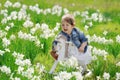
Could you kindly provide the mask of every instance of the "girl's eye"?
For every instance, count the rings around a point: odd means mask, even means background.
[[[64,26],[64,24],[61,25]]]

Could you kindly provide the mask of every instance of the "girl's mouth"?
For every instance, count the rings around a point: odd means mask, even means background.
[[[64,31],[67,31],[67,29],[64,29]]]

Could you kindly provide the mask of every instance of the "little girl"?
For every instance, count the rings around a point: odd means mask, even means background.
[[[65,47],[65,53],[64,57],[68,57],[72,56],[76,57],[77,61],[78,59],[78,63],[81,67],[82,66],[83,69],[82,74],[84,74],[87,70],[87,63],[88,65],[91,61],[91,52],[88,48],[88,40],[83,33],[79,31],[79,30],[75,28],[75,22],[74,17],[70,14],[67,14],[63,15],[61,22],[62,31],[59,33],[57,37],[58,38],[53,41],[53,44],[51,54],[55,59],[56,61],[59,57],[59,55],[58,55],[55,47],[59,42],[60,41],[56,40],[60,38],[63,38],[67,43],[68,41],[69,45],[65,45],[68,47]],[[70,46],[71,45],[73,46]]]

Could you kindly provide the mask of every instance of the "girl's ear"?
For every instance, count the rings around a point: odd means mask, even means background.
[[[75,26],[75,22],[74,21],[73,26]]]
[[[76,26],[75,25],[75,23],[73,23],[72,27]]]

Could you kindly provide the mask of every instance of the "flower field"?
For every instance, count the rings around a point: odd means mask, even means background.
[[[120,1],[118,0],[112,0],[114,1],[108,0],[107,1],[101,0],[90,0],[92,1],[86,0],[82,1],[76,0],[77,1],[67,0],[51,0],[49,3],[49,0],[30,0],[32,1],[24,0],[0,0],[0,80],[120,80],[120,8],[119,10],[120,5]],[[87,75],[83,76],[82,75],[81,73],[82,69],[78,64],[77,60],[73,57],[72,57],[66,61],[62,62],[62,60],[58,65],[54,73],[53,74],[49,74],[49,72],[51,68],[54,63],[54,59],[50,56],[50,51],[52,47],[52,42],[61,29],[61,16],[67,13],[70,13],[74,15],[76,23],[75,23],[77,28],[84,32],[88,39],[90,48],[92,53],[92,60],[91,64],[88,65],[88,68],[91,73]]]

